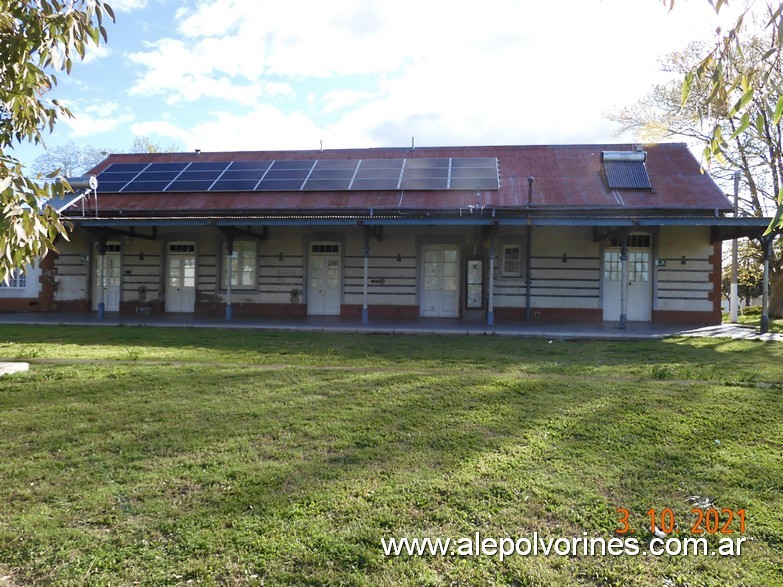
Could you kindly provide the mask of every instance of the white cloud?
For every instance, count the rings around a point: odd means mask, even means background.
[[[239,114],[223,111],[210,113],[209,118],[198,122],[191,126],[183,127],[168,121],[153,121],[132,125],[132,132],[138,136],[160,136],[173,139],[184,144],[187,150],[200,149],[204,151],[263,150],[317,148],[323,134],[314,123],[301,113],[287,114],[271,106],[262,105],[247,113]]]
[[[88,45],[84,58],[81,63],[87,64],[92,63],[100,59],[104,59],[108,57],[112,54],[112,50],[104,44],[99,45]]]
[[[61,117],[59,124],[68,127],[70,131],[69,135],[73,138],[85,138],[104,133],[113,132],[121,128],[133,120],[134,116],[128,109],[114,102],[91,100],[62,101],[74,113],[74,118]]]
[[[130,60],[142,68],[130,94],[163,97],[169,105],[209,98],[225,100],[225,111],[186,128],[189,144],[209,151],[227,135],[226,149],[240,142],[250,148],[307,147],[322,138],[331,146],[364,146],[409,143],[411,135],[431,144],[541,142],[611,140],[611,127],[603,114],[646,94],[660,54],[711,33],[716,23],[706,2],[679,3],[671,13],[659,2],[630,3],[626,0],[554,0],[547,2],[494,1],[490,6],[450,5],[409,0],[335,0],[326,3],[297,0],[203,0],[193,9],[178,9],[176,33],[130,55]],[[327,127],[303,114],[284,114],[284,100],[291,102],[302,89],[312,113],[341,116]],[[251,116],[230,112],[232,103],[253,109]],[[184,141],[171,127],[166,135]],[[246,129],[259,128],[255,137]]]
[[[128,12],[145,9],[148,5],[148,0],[110,0],[109,4],[115,12]]]
[[[325,93],[321,99],[324,104],[322,112],[329,113],[342,110],[374,96],[373,92],[354,90],[343,89],[345,90],[335,90]],[[310,103],[316,103],[318,100],[316,96],[311,96]]]

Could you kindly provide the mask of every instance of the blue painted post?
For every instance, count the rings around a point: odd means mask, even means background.
[[[231,262],[233,254],[233,240],[231,240],[227,243],[226,266],[226,280],[227,298],[225,312],[225,317],[226,321],[232,321],[232,303],[231,298],[232,294],[231,285],[231,279],[232,275],[231,266]]]
[[[105,290],[106,286],[105,279],[105,263],[106,241],[104,240],[98,242],[99,270],[98,284],[99,290],[98,315],[98,320],[103,320],[105,313]]]
[[[495,256],[495,237],[493,232],[491,239],[489,259],[488,290],[488,301],[487,322],[488,326],[494,326],[494,278]]]
[[[621,301],[620,299],[621,307],[619,325],[621,329],[625,329],[627,325],[628,289],[628,279],[629,275],[627,242],[628,238],[624,233],[621,238],[623,238],[620,257],[621,263],[621,286],[620,291]]]
[[[364,255],[363,288],[363,301],[361,317],[362,324],[368,324],[368,270],[369,248],[369,236],[365,231],[364,242]]]

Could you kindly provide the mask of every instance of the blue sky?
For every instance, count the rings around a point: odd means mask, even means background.
[[[183,150],[317,149],[323,148],[408,146],[414,136],[417,146],[475,144],[554,144],[622,141],[604,115],[645,95],[653,83],[666,79],[657,58],[693,39],[711,39],[719,22],[707,0],[679,0],[671,13],[659,0],[487,0],[481,3],[422,0],[110,0],[118,20],[108,26],[109,44],[91,51],[85,61],[75,64],[70,77],[63,75],[51,96],[68,104],[76,119],[61,121],[45,141],[50,147],[71,141],[115,152],[127,151],[136,135],[164,145],[176,144]],[[26,145],[15,151],[28,164],[42,151]]]

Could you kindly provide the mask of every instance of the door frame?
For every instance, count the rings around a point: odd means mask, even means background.
[[[122,292],[124,283],[123,276],[123,246],[121,241],[115,240],[106,240],[106,246],[107,250],[104,256],[98,254],[97,249],[99,245],[98,241],[95,241],[92,247],[92,257],[94,260],[92,264],[92,269],[90,277],[90,295],[92,300],[91,305],[92,311],[98,311],[98,306],[101,301],[98,281],[100,269],[99,263],[103,260],[104,266],[104,288],[107,293],[109,288],[105,286],[106,281],[109,276],[107,272],[109,268],[106,257],[111,256],[119,259],[119,280],[116,307],[110,307],[107,301],[109,296],[105,294],[103,300],[105,312],[119,312],[122,299]],[[116,250],[109,252],[109,247],[116,247]]]
[[[602,320],[607,321],[617,321],[622,313],[621,300],[622,293],[620,292],[616,299],[607,295],[607,284],[616,280],[607,281],[606,252],[617,251],[620,255],[622,249],[619,243],[612,242],[623,237],[627,239],[627,253],[644,252],[648,254],[647,265],[647,280],[643,282],[631,281],[631,275],[628,276],[629,283],[625,284],[628,310],[626,317],[627,321],[644,322],[651,322],[655,298],[654,278],[655,274],[654,269],[656,245],[656,240],[654,232],[631,232],[626,235],[611,238],[606,241],[601,249],[600,273],[601,281],[601,302]],[[646,294],[644,297],[650,299],[643,309],[635,314],[631,314],[632,297],[632,283],[645,283]],[[633,244],[644,240],[648,240],[646,245]],[[629,274],[631,273],[630,260],[628,258],[629,268]],[[636,306],[634,310],[640,310]],[[620,283],[621,288],[625,285]]]
[[[455,311],[453,315],[445,316],[441,315],[443,311],[442,304],[438,311],[439,317],[450,318],[457,318],[461,317],[462,307],[461,303],[463,287],[463,259],[462,248],[459,243],[447,242],[422,242],[419,252],[418,288],[419,304],[419,317],[435,317],[423,314],[425,283],[425,268],[424,257],[427,249],[436,249],[440,251],[440,259],[442,267],[442,252],[447,249],[452,249],[456,251],[457,257],[455,264],[457,273],[456,277],[455,304]],[[439,276],[442,278],[442,271]]]
[[[195,239],[178,239],[165,242],[164,247],[163,285],[164,299],[164,311],[168,313],[194,313],[198,287],[198,246]],[[169,273],[170,265],[169,261],[172,256],[182,259],[192,255],[194,262],[194,267],[193,304],[192,308],[184,310],[173,310],[169,309],[169,305],[170,301],[168,293],[169,287]],[[193,246],[193,252],[171,252],[171,247],[176,245]]]
[[[305,289],[307,313],[308,316],[340,316],[342,307],[344,292],[344,244],[339,240],[325,238],[312,240],[307,243],[305,264],[306,268],[306,285]],[[324,298],[324,311],[313,311],[321,308],[315,308],[315,295],[312,288],[312,262],[313,258],[327,259],[334,258],[338,259],[339,267],[337,301],[337,307],[332,311],[327,311],[326,304]],[[325,271],[323,279],[329,279]],[[322,249],[321,251],[313,250],[317,247]]]

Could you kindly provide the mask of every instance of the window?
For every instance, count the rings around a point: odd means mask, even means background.
[[[651,235],[647,234],[635,234],[627,235],[626,242],[627,247],[632,248],[651,248]],[[621,247],[621,237],[615,235],[609,237],[607,240],[607,245],[611,247]]]
[[[518,245],[505,245],[502,250],[502,276],[520,276],[522,273],[522,264],[521,247]]]
[[[649,253],[645,252],[629,252],[628,256],[629,270],[629,281],[634,282],[645,282],[649,281]]]
[[[256,286],[256,242],[236,241],[233,247],[233,253],[230,258],[230,265],[231,287],[242,289],[254,289]],[[224,270],[222,280],[224,288],[227,287],[225,274]],[[223,247],[224,259],[227,254],[227,245]]]
[[[189,243],[170,243],[169,246],[169,253],[174,254],[182,254],[195,253],[195,244]]]
[[[645,282],[649,281],[649,253],[642,251],[628,253],[628,278],[629,282]],[[622,263],[619,251],[606,250],[604,254],[604,281],[620,281],[622,274]]]
[[[311,245],[311,253],[316,254],[340,254],[340,245],[336,243],[315,243]]]
[[[10,274],[7,282],[0,282],[0,287],[11,288],[24,288],[27,286],[26,279],[26,274],[18,269],[13,269]]]
[[[622,271],[620,256],[620,251],[605,251],[604,256],[604,281],[621,281],[621,269]]]

